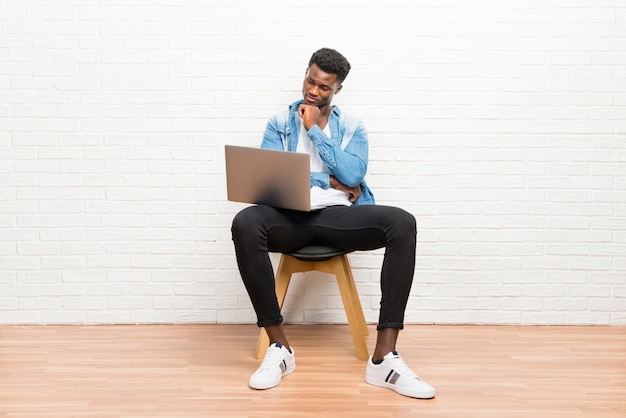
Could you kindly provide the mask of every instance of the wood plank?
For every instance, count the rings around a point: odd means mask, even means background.
[[[313,416],[377,418],[406,416],[483,418],[562,417],[626,418],[626,327],[553,327],[408,325],[401,334],[398,349],[408,363],[427,381],[437,388],[437,397],[432,400],[411,399],[364,383],[365,362],[356,359],[348,325],[287,326],[287,332],[296,351],[297,370],[274,389],[258,392],[247,387],[248,378],[261,361],[253,358],[258,329],[253,325],[118,325],[110,326],[0,326],[0,417],[27,418],[96,417],[100,418],[161,417],[309,417]],[[376,333],[371,325],[368,345],[372,350]]]

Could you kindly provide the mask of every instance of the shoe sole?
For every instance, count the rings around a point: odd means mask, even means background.
[[[375,378],[369,378],[366,374],[366,382],[369,384],[389,389],[394,391],[404,396],[421,399],[431,399],[435,397],[435,391],[412,392],[404,389],[393,384],[388,383],[383,380],[373,379]]]

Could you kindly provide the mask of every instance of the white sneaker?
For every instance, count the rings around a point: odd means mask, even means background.
[[[370,356],[366,370],[366,382],[370,384],[391,389],[402,395],[415,398],[428,399],[435,397],[435,389],[425,382],[410,369],[396,351],[393,351],[384,356],[383,362],[375,365],[372,361],[372,356]]]
[[[291,352],[280,343],[273,343],[268,347],[263,361],[260,366],[249,379],[249,386],[254,389],[268,389],[277,386],[283,377],[291,373],[295,370],[295,353],[292,346]]]

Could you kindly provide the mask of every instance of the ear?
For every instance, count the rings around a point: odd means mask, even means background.
[[[336,95],[337,94],[341,91],[342,87],[342,84],[340,84],[335,90],[334,94]]]

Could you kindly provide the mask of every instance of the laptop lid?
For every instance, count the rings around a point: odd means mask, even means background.
[[[225,145],[225,154],[227,189],[228,201],[267,205],[282,208],[304,211],[310,211],[310,158],[308,154],[229,145]]]

